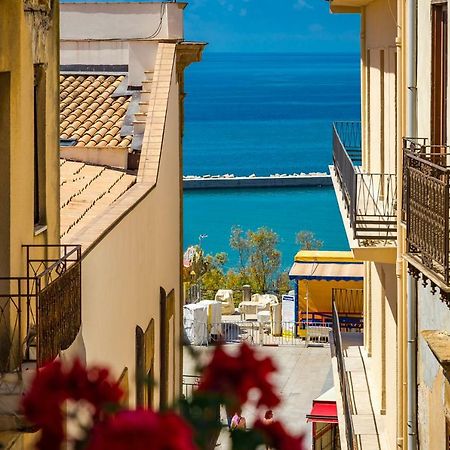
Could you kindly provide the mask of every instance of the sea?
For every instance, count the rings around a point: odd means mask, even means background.
[[[186,87],[183,171],[185,175],[216,175],[220,174],[261,175],[318,172],[329,172],[328,166],[332,163],[332,121],[360,120],[359,54],[300,54],[291,53],[263,54],[217,53],[205,51],[201,62],[191,65],[186,72]],[[312,231],[323,244],[324,250],[348,250],[348,245],[333,189],[329,187],[309,188],[274,188],[185,191],[184,196],[184,247],[199,244],[199,235],[208,235],[201,240],[202,248],[208,253],[225,252],[229,254],[229,268],[236,264],[237,256],[229,247],[230,229],[237,224],[245,230],[266,226],[280,235],[278,247],[282,254],[282,270],[289,268],[298,249],[295,238],[298,231]]]

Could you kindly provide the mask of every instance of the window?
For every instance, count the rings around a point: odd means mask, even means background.
[[[136,356],[136,363],[135,361],[136,369],[136,407],[143,407],[144,405],[145,374],[144,365],[144,333],[141,327],[136,326],[135,334]]]
[[[446,450],[450,450],[450,417],[447,417],[446,420]]]
[[[447,59],[447,52],[448,48],[447,37],[448,33],[447,26],[447,3],[441,3],[432,4],[432,75],[431,98],[431,143],[434,145],[442,145],[446,144],[447,136],[447,72],[448,68]]]
[[[174,386],[175,368],[175,354],[174,329],[175,294],[173,290],[167,296],[164,289],[160,287],[160,319],[161,323],[160,328],[160,365],[161,369],[160,374],[160,409],[164,409],[167,407],[169,400],[171,381],[173,382],[172,386]]]
[[[154,370],[154,343],[155,339],[154,332],[154,321],[152,318],[144,334],[141,327],[137,326],[136,329],[136,406],[146,408],[151,408],[153,405],[153,392]]]
[[[45,199],[45,132],[45,126],[46,108],[45,101],[46,95],[45,80],[45,68],[43,64],[34,64],[34,70],[33,113],[34,153],[33,157],[34,163],[34,219],[34,226],[45,225],[45,213],[44,209]]]
[[[2,187],[0,190],[0,203],[1,207],[0,222],[0,274],[3,276],[8,275],[10,271],[9,251],[10,241],[10,161],[11,157],[10,136],[11,127],[10,116],[10,103],[11,99],[10,86],[10,72],[0,72],[0,128],[1,132],[0,147],[0,178],[2,181]]]
[[[120,403],[122,407],[128,409],[129,407],[129,388],[128,373],[128,369],[129,368],[125,367],[118,381],[119,388],[123,391],[123,396]]]

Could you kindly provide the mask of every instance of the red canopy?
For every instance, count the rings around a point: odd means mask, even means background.
[[[338,423],[336,402],[321,402],[313,401],[313,406],[311,412],[306,416],[308,422],[334,423]]]

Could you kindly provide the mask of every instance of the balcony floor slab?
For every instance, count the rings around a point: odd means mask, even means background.
[[[360,445],[360,450],[387,450],[384,435],[384,421],[382,416],[376,413],[372,400],[370,390],[370,385],[368,376],[364,350],[362,343],[363,337],[362,333],[347,333],[343,332],[342,339],[345,366],[347,373],[352,401],[353,411],[352,418],[355,432]],[[336,390],[338,415],[342,448],[346,448],[345,423],[336,357],[333,357],[333,374]]]

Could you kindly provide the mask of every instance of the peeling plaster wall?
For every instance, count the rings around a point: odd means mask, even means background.
[[[424,450],[445,449],[445,421],[446,415],[450,418],[449,383],[445,377],[441,366],[421,334],[422,330],[440,330],[450,333],[450,309],[440,299],[439,292],[433,294],[429,286],[424,287],[419,279],[418,288],[418,403],[418,424],[420,448]]]

